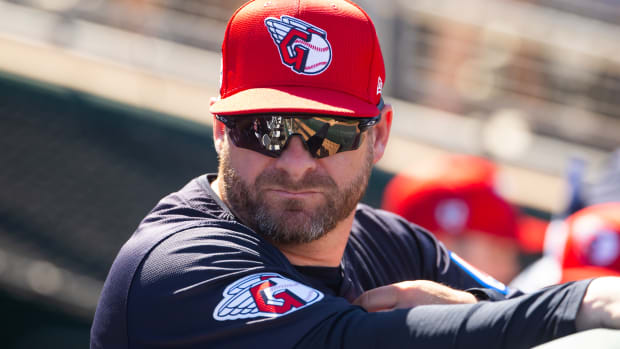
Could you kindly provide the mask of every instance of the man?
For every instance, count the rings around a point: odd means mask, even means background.
[[[501,196],[496,188],[499,181],[498,169],[493,163],[483,158],[467,155],[447,154],[423,163],[417,163],[398,174],[387,184],[383,195],[382,208],[395,213],[429,230],[451,251],[457,254],[477,268],[489,274],[504,284],[510,282],[520,270],[520,254],[531,251],[541,251],[546,224],[542,221],[519,213],[517,209]]]
[[[571,281],[574,279],[563,275],[565,252],[578,245],[568,246],[571,239],[570,235],[583,229],[573,229],[571,222],[588,221],[594,221],[589,218],[585,219],[582,217],[590,217],[598,215],[599,208],[588,209],[577,215],[583,208],[595,207],[601,204],[620,202],[620,148],[612,152],[599,171],[599,175],[591,182],[585,180],[588,164],[585,160],[578,157],[571,158],[567,165],[567,170],[565,176],[567,191],[566,199],[558,213],[554,215],[544,234],[543,256],[531,264],[526,268],[512,281],[510,285],[523,291],[530,292],[564,281]],[[614,226],[613,215],[606,214],[597,218]],[[590,265],[589,260],[582,260],[583,265]],[[590,231],[591,236],[595,236],[597,232]],[[601,251],[596,248],[592,251]],[[578,227],[584,227],[580,223]],[[583,236],[583,233],[576,233]]]
[[[543,264],[522,274],[514,283],[522,289],[533,290],[555,284],[565,282],[603,276],[620,276],[620,202],[606,202],[585,207],[572,214],[562,221],[557,223],[554,229],[559,229],[558,236],[564,237],[556,242],[555,248],[557,255],[551,257],[549,263]]]
[[[161,200],[119,252],[105,283],[91,332],[91,348],[241,348],[245,347],[300,348],[442,347],[458,345],[529,346],[575,331],[575,319],[579,328],[620,325],[619,315],[608,310],[616,304],[612,295],[599,295],[620,282],[602,279],[559,286],[537,294],[496,302],[476,301],[502,298],[510,291],[491,279],[486,283],[459,258],[451,255],[429,234],[395,215],[357,204],[367,184],[372,164],[381,158],[388,139],[393,110],[382,103],[381,93],[385,77],[381,53],[372,21],[359,7],[346,0],[259,1],[248,2],[230,19],[222,47],[222,77],[220,97],[209,109],[215,115],[214,140],[220,159],[219,173],[198,177],[177,192]],[[601,308],[590,307],[598,300]]]
[[[600,276],[620,276],[620,202],[610,202],[589,206],[578,211],[567,218],[564,226],[568,231],[560,262],[561,268],[561,278],[558,282],[564,282]]]

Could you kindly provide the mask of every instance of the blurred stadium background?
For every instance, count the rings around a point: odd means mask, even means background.
[[[199,174],[216,170],[208,110],[209,97],[217,95],[220,45],[227,19],[244,0],[0,0],[0,310],[1,348],[87,348],[89,327],[102,283],[116,252],[157,200]],[[373,173],[365,201],[378,207],[383,188],[393,174],[419,161],[450,151],[486,156],[499,164],[503,180],[499,190],[522,210],[546,220],[564,209],[569,192],[566,179],[569,165],[576,161],[584,166],[583,186],[596,183],[610,155],[620,144],[620,0],[466,0],[399,0],[383,1],[359,0],[376,22],[387,66],[386,100],[395,106],[396,117],[387,155]]]

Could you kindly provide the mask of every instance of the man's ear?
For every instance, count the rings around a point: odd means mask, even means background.
[[[392,105],[386,104],[380,113],[382,113],[380,122],[373,127],[374,147],[374,163],[378,162],[382,157],[386,148],[390,133],[392,121],[393,114],[393,110]]]
[[[217,153],[220,154],[220,151],[223,145],[224,140],[225,136],[225,130],[226,126],[213,115],[213,134],[214,146]],[[217,100],[217,98],[213,97],[210,100],[210,105],[213,105]]]

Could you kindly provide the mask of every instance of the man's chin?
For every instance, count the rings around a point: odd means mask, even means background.
[[[309,215],[320,210],[321,207],[325,207],[326,204],[323,198],[311,197],[313,198],[296,198],[292,199],[288,198],[284,199],[276,198],[270,198],[270,200],[266,200],[264,204],[268,208],[270,212],[279,213]]]
[[[323,235],[324,223],[324,215],[318,214],[316,210],[298,209],[288,209],[281,209],[265,211],[255,217],[257,226],[259,227],[259,231],[278,242],[293,243],[308,242],[314,240],[319,236]]]
[[[312,223],[315,219],[316,210],[284,208],[276,211],[271,211],[270,217],[275,221],[280,222],[281,225],[285,225],[291,227],[304,227]]]

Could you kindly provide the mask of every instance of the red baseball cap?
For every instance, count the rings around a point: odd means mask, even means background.
[[[378,115],[385,74],[383,59],[374,26],[369,16],[358,5],[346,0],[312,0],[278,1],[254,0],[245,4],[234,13],[228,24],[222,46],[222,57],[220,97],[210,108],[212,114],[229,115],[269,112],[319,113],[356,117],[369,117]]]
[[[602,276],[620,276],[620,202],[613,202],[590,206],[576,212],[565,220],[568,233],[565,246],[561,260],[562,272],[562,282],[584,279]]]
[[[443,234],[456,236],[476,232],[507,238],[516,241],[525,252],[537,252],[541,250],[546,224],[541,220],[520,214],[516,208],[495,191],[497,167],[491,162],[481,157],[465,155],[450,155],[441,157],[430,163],[430,172],[420,175],[403,172],[397,175],[388,183],[383,196],[382,208],[398,214],[410,221],[422,226],[441,237]]]

